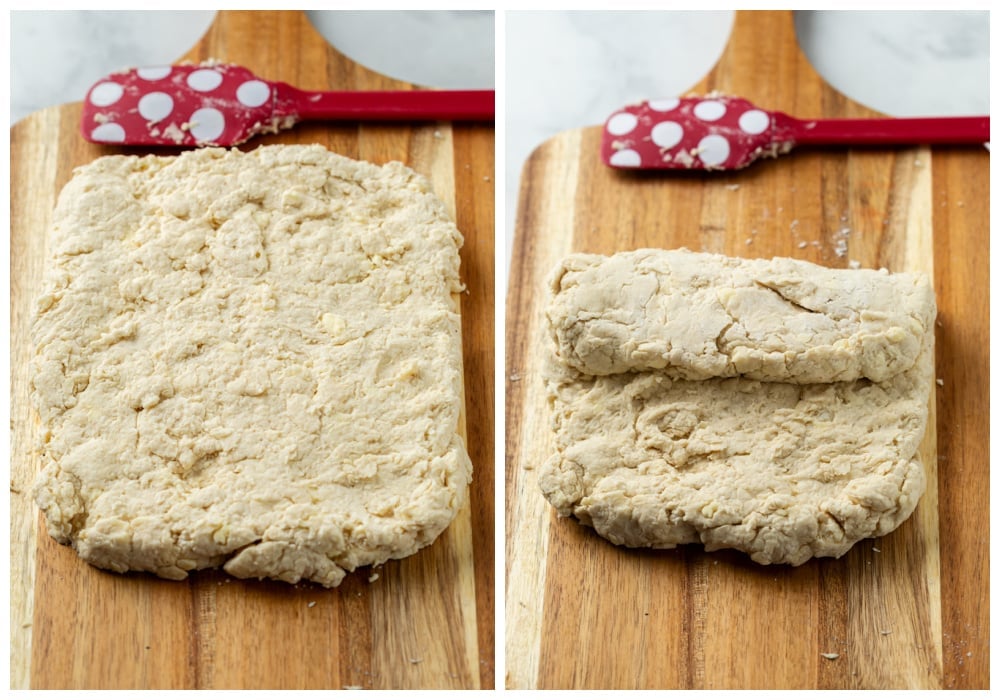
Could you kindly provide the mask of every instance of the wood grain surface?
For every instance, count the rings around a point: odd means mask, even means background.
[[[506,572],[506,686],[510,688],[983,688],[989,687],[988,456],[989,158],[985,149],[908,149],[804,150],[733,173],[618,173],[599,164],[599,126],[564,132],[537,148],[523,170],[506,312]],[[544,389],[539,370],[543,350],[545,278],[559,257],[572,250],[606,254],[645,246],[709,251],[744,257],[788,256],[843,269],[853,260],[865,267],[928,272],[933,278],[939,309],[936,338],[937,384],[927,433],[920,450],[930,483],[913,517],[888,536],[861,542],[839,560],[813,560],[799,567],[758,566],[737,551],[707,553],[697,544],[659,552],[615,547],[572,519],[559,519],[537,489],[535,471],[552,451]],[[700,95],[717,89],[801,117],[862,117],[874,114],[827,87],[797,48],[791,12],[738,12],[731,39],[717,66],[691,91]]]
[[[37,427],[28,399],[29,316],[45,261],[47,228],[56,195],[75,167],[110,153],[137,152],[85,143],[79,136],[80,103],[50,108],[29,116],[11,129],[11,660],[11,688],[492,688],[494,683],[494,494],[493,479],[494,139],[492,125],[312,124],[245,144],[246,150],[268,143],[319,143],[343,155],[379,163],[398,159],[427,176],[452,211],[465,238],[461,274],[469,292],[461,296],[468,447],[476,471],[467,504],[449,529],[431,546],[408,558],[350,574],[339,588],[237,580],[219,572],[198,572],[184,582],[163,581],[148,575],[115,575],[89,566],[47,536],[29,491],[39,463],[32,453]],[[414,87],[373,73],[333,50],[313,29],[303,12],[223,12],[184,60],[218,59],[245,65],[259,75],[309,89],[407,89]]]

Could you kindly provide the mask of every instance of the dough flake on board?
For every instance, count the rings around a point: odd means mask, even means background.
[[[552,296],[547,311],[551,343],[544,374],[552,411],[556,451],[539,470],[539,486],[560,515],[574,516],[617,545],[663,548],[701,541],[709,551],[730,547],[747,553],[758,563],[800,564],[815,556],[840,556],[861,539],[890,533],[912,513],[927,484],[918,451],[926,426],[933,367],[934,296],[926,276],[863,270],[832,270],[790,259],[746,260],[686,251],[641,250],[608,257],[578,254],[561,261],[551,278]]]
[[[457,304],[460,234],[425,179],[397,162],[380,167],[333,154],[319,146],[265,146],[250,152],[206,148],[173,157],[109,156],[80,168],[59,196],[50,243],[51,258],[33,322],[32,399],[42,421],[42,469],[34,490],[51,535],[90,563],[113,571],[142,570],[181,580],[192,570],[221,566],[232,575],[338,585],[348,570],[414,554],[448,527],[466,497],[472,467],[457,429],[463,392],[460,323]]]

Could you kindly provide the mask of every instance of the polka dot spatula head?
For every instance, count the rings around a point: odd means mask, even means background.
[[[712,95],[705,97],[691,97],[651,100],[628,106],[609,117],[603,127],[601,156],[604,163],[618,169],[663,169],[734,170],[744,168],[760,158],[782,155],[799,145],[870,145],[983,143],[989,141],[989,117],[893,118],[863,119],[797,119],[781,112],[763,110],[743,98]]]
[[[302,90],[285,83],[262,80],[242,66],[219,64],[191,64],[130,69],[113,74],[96,83],[88,92],[83,106],[82,135],[91,142],[153,146],[229,146],[239,144],[258,134],[274,133],[306,120],[373,121],[494,121],[494,92],[490,90],[439,90],[315,92]]]

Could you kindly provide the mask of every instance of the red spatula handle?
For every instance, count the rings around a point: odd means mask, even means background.
[[[425,90],[403,91],[346,91],[310,92],[282,84],[278,101],[282,112],[289,108],[302,120],[375,120],[396,121],[419,120],[462,121],[493,121],[495,112],[494,90]],[[287,102],[280,98],[287,95]]]
[[[786,116],[794,141],[799,144],[943,144],[982,143],[990,140],[989,117],[893,118],[883,119],[844,119],[800,120]],[[778,120],[776,126],[782,126]]]

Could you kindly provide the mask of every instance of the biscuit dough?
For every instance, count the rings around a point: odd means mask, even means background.
[[[460,326],[457,303],[460,234],[422,176],[395,162],[382,167],[337,156],[318,146],[266,146],[251,152],[207,148],[174,157],[110,156],[79,169],[59,197],[51,239],[51,260],[33,323],[32,397],[42,422],[42,470],[34,490],[51,535],[92,564],[116,571],[141,570],[180,580],[191,570],[222,565],[231,575],[337,585],[348,570],[409,555],[434,540],[450,523],[465,498],[472,467],[457,429],[462,393]]]
[[[917,451],[926,427],[933,361],[934,296],[925,276],[825,269],[803,276],[804,266],[791,260],[749,261],[677,251],[640,251],[610,257],[573,256],[555,269],[549,317],[552,339],[545,375],[552,411],[557,452],[540,468],[538,480],[544,495],[563,516],[574,516],[617,545],[670,548],[682,543],[703,542],[707,550],[735,547],[761,563],[800,564],[814,556],[842,556],[857,540],[889,533],[911,514],[925,488],[925,475]],[[756,290],[732,284],[746,276],[768,279],[768,287],[789,284],[824,302],[823,311],[811,312],[771,300],[772,292],[761,292],[761,304],[726,317],[724,337],[739,339],[748,357],[777,352],[791,358],[778,381],[760,381],[760,367],[781,365],[752,363],[752,372],[733,376],[732,345],[715,346],[716,326],[706,331],[706,322],[737,289]],[[638,353],[643,342],[685,348],[662,365],[663,355]],[[599,319],[615,316],[614,299],[623,300],[622,322],[603,336]],[[876,353],[855,352],[868,333],[883,333]],[[867,367],[883,380],[841,378],[852,367]],[[642,281],[650,268],[669,271],[669,286]],[[740,323],[746,317],[755,329],[772,328],[774,334],[760,339]],[[614,338],[610,353],[580,338]],[[651,320],[664,309],[671,309],[667,329]],[[878,300],[878,317],[893,321],[864,326]],[[583,373],[577,366],[591,367],[583,358],[599,363],[595,372]],[[906,366],[911,336],[919,346]],[[838,326],[830,321],[830,308],[846,321]],[[631,361],[631,371],[608,372]],[[886,300],[901,300],[897,310]],[[635,292],[645,283],[652,291]],[[904,328],[900,335],[886,328]]]
[[[862,377],[880,382],[912,366],[934,317],[933,292],[917,275],[901,273],[889,277],[887,271],[859,270],[848,274],[804,261],[780,258],[769,260],[738,259],[715,254],[643,249],[610,257],[581,254],[568,256],[552,277],[553,299],[548,313],[560,357],[569,365],[586,374],[601,375],[630,371],[663,370],[676,378],[693,379],[740,375],[752,379],[806,383],[854,380]]]

